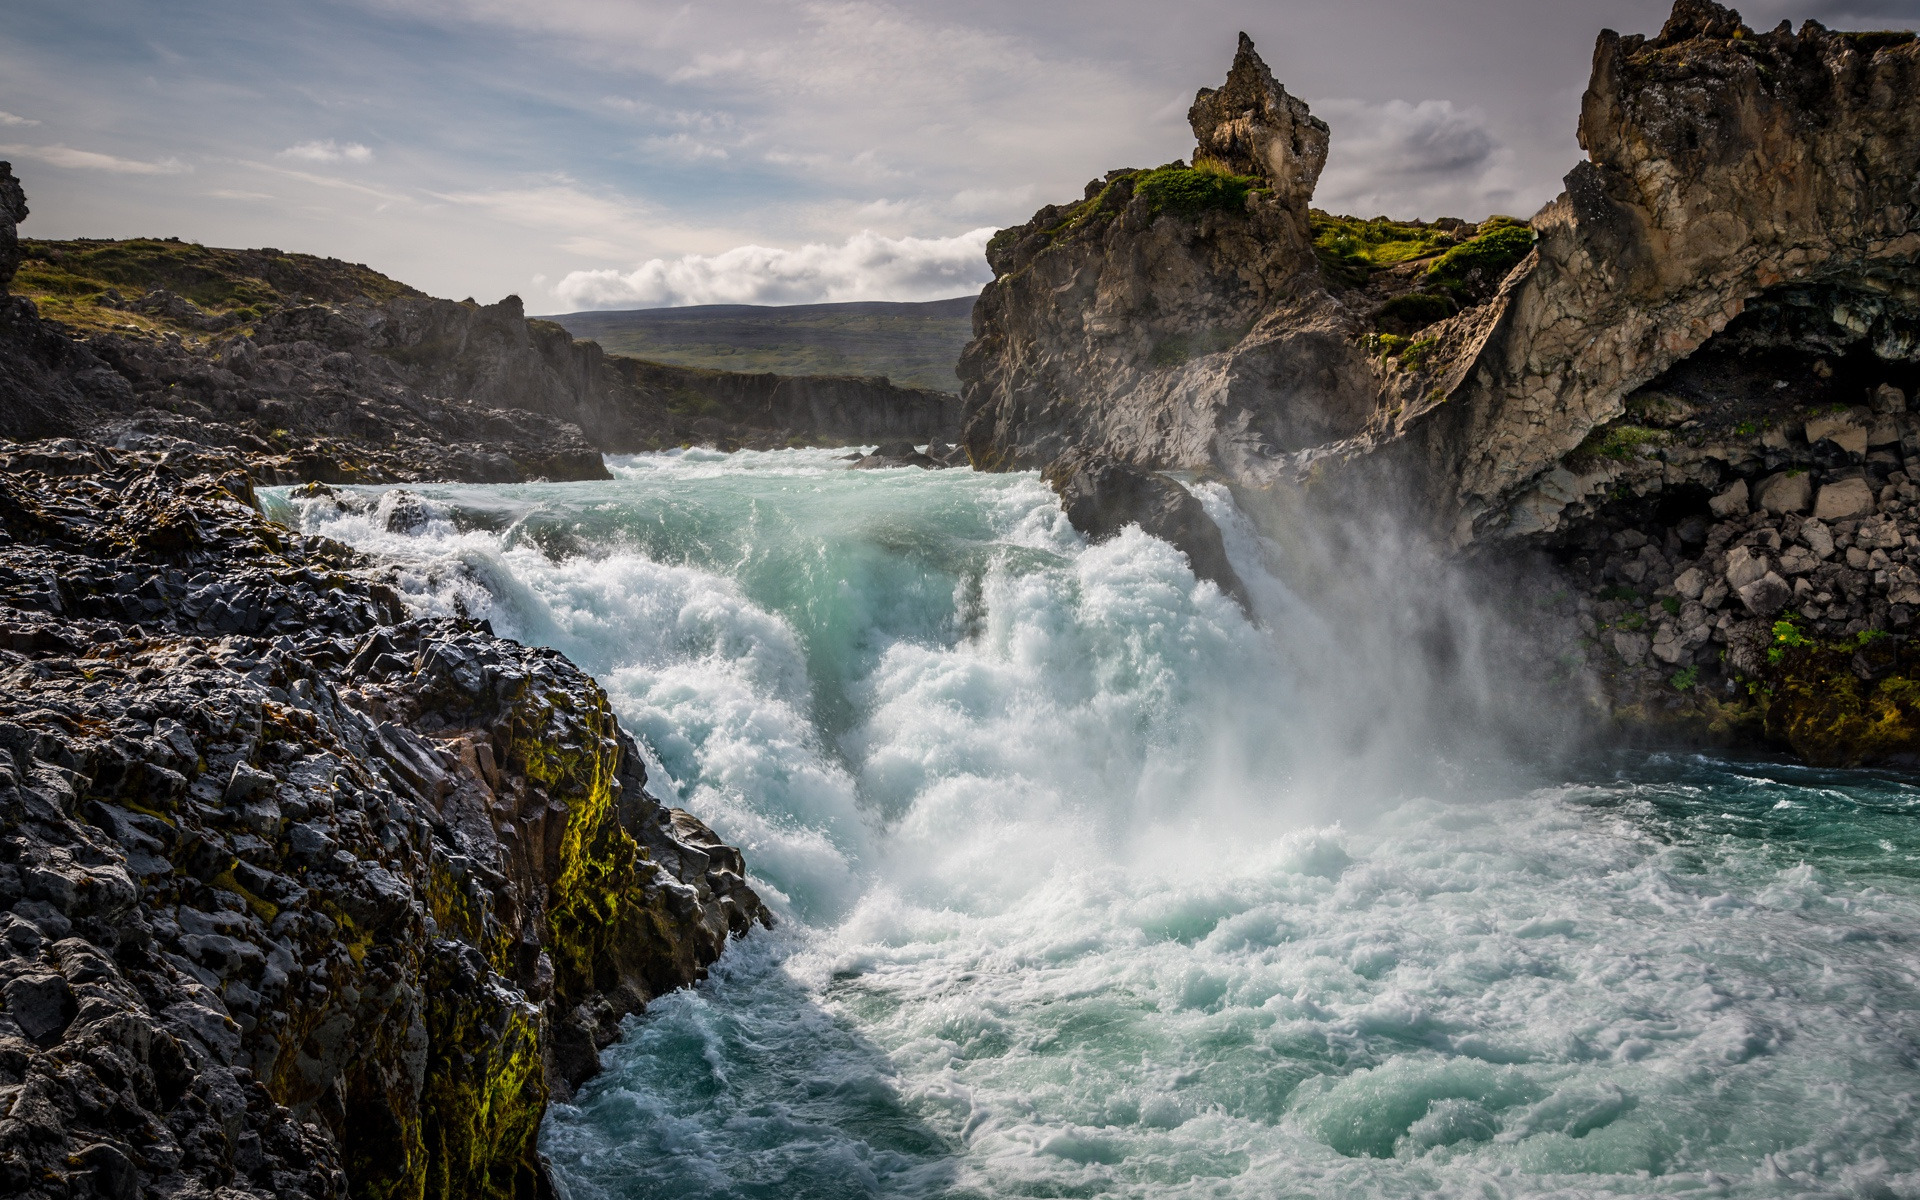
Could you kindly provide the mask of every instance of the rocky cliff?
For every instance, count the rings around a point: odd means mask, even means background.
[[[599,455],[699,442],[714,445],[861,444],[902,436],[925,441],[958,433],[958,404],[953,397],[864,378],[745,375],[673,367],[607,354],[549,322],[527,319],[517,296],[491,306],[434,299],[358,265],[272,250],[221,250],[173,241],[20,242],[14,229],[26,209],[9,168],[0,166],[0,250],[15,289],[0,315],[0,437],[86,436],[130,448],[175,441],[244,451],[261,481],[385,482],[433,478],[489,482],[607,477]]]
[[[1624,415],[1628,396],[1730,331],[1740,346],[1824,353],[1844,343],[1865,353],[1848,371],[1852,392],[1906,380],[1915,363],[1920,147],[1920,46],[1911,34],[1836,34],[1814,23],[1757,34],[1710,0],[1682,0],[1658,38],[1601,36],[1579,129],[1589,156],[1532,224],[1442,222],[1401,235],[1426,239],[1392,272],[1327,250],[1376,223],[1338,222],[1308,210],[1328,133],[1270,74],[1244,36],[1225,87],[1201,92],[1190,115],[1197,142],[1192,164],[1109,173],[1072,206],[1051,206],[992,240],[988,258],[996,276],[976,308],[976,338],[962,359],[968,450],[983,467],[1042,466],[1073,450],[1149,466],[1219,471],[1245,490],[1349,476],[1372,488],[1390,474],[1455,544],[1549,529],[1579,483],[1562,464],[1597,428]]]
[[[0,1120],[0,1190],[11,1196],[530,1197],[551,1194],[534,1140],[544,1105],[592,1073],[621,1016],[698,977],[729,938],[766,919],[737,852],[647,793],[645,769],[598,686],[559,655],[506,642],[471,622],[410,619],[373,567],[342,547],[267,523],[252,506],[250,481],[231,459],[117,452],[80,442],[15,445],[0,457]]]
[[[1564,663],[1585,676],[1609,716],[1665,738],[1766,741],[1828,763],[1920,756],[1920,714],[1906,640],[1919,610],[1919,430],[1906,407],[1920,380],[1920,51],[1913,33],[1838,33],[1814,22],[1757,33],[1711,0],[1681,0],[1657,37],[1601,35],[1578,126],[1588,156],[1534,220],[1399,222],[1334,217],[1308,208],[1327,134],[1266,70],[1244,36],[1226,86],[1196,98],[1193,163],[1108,174],[1075,205],[1049,207],[989,245],[995,277],[976,309],[976,337],[963,359],[967,450],[985,468],[1116,462],[1208,472],[1227,479],[1250,512],[1276,526],[1307,506],[1348,517],[1387,512],[1487,561],[1532,553],[1549,567],[1539,607],[1560,614]]]

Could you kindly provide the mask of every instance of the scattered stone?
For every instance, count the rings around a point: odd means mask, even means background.
[[[1901,389],[1889,384],[1881,384],[1872,392],[1871,407],[1875,413],[1885,415],[1903,414],[1907,412],[1907,397]]]

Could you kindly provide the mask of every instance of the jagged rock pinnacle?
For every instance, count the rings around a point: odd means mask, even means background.
[[[1307,103],[1288,94],[1256,51],[1251,38],[1242,31],[1228,79],[1220,89],[1200,89],[1188,116],[1197,141],[1194,162],[1211,161],[1238,174],[1261,176],[1270,181],[1277,195],[1302,208],[1311,198],[1327,156],[1329,137],[1328,124],[1312,116]]]

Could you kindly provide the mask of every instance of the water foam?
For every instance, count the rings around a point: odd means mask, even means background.
[[[555,1108],[544,1141],[569,1196],[1134,1196],[1675,1194],[1920,1194],[1914,1119],[1916,1015],[1914,788],[1897,781],[1695,760],[1637,763],[1623,776],[1461,798],[1387,779],[1355,725],[1394,710],[1392,677],[1368,665],[1393,648],[1329,654],[1353,634],[1327,627],[1272,574],[1223,493],[1202,487],[1265,619],[1253,624],[1166,546],[1136,532],[1087,548],[1032,477],[844,471],[823,451],[726,456],[692,453],[619,461],[614,484],[421,489],[440,516],[404,535],[386,532],[392,498],[363,514],[307,501],[295,519],[392,559],[417,606],[487,615],[501,631],[558,646],[599,675],[674,796],[739,841],[789,921],[738,946],[703,987],[656,1001],[576,1105]]]

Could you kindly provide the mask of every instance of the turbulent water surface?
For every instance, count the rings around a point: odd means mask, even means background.
[[[782,926],[736,945],[704,986],[658,1000],[607,1055],[607,1071],[549,1118],[542,1143],[570,1200],[628,1197],[1918,1195],[1920,790],[1901,777],[1694,758],[1641,758],[1547,776],[1397,733],[1414,684],[1392,673],[1394,650],[1352,623],[1330,628],[1293,598],[1222,496],[1206,494],[1259,601],[1259,625],[1138,530],[1088,548],[1035,477],[843,469],[830,452],[686,453],[615,460],[610,484],[423,487],[426,523],[390,533],[396,497],[367,489],[356,506],[268,497],[286,519],[392,558],[418,607],[488,617],[499,632],[560,648],[597,676],[650,756],[653,786],[741,845]]]

